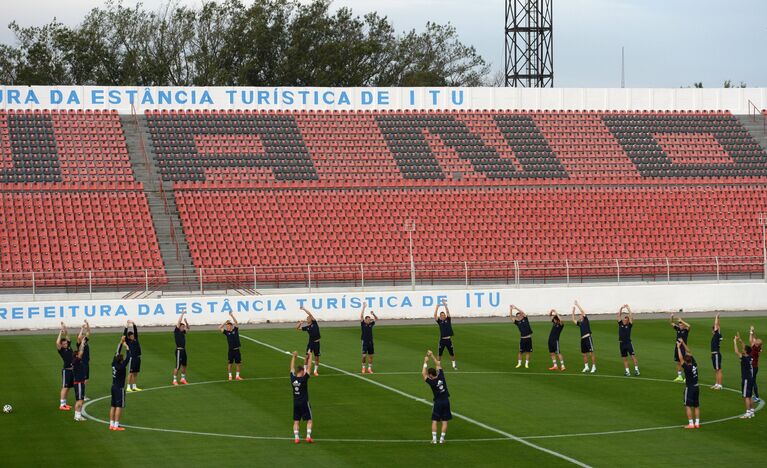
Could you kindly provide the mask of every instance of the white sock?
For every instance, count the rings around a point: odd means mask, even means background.
[[[114,427],[115,423],[114,420],[110,420],[109,425],[111,426],[109,427]]]
[[[319,369],[318,365],[315,365],[314,370],[315,373],[318,373],[318,369]]]
[[[639,371],[639,367],[638,366],[634,366],[635,371]]]
[[[312,430],[311,429],[307,429],[307,438],[310,438],[312,433]]]
[[[592,368],[591,369],[592,371],[596,370],[596,365],[594,364],[592,364]]]
[[[565,366],[564,360],[561,360],[560,363],[562,367],[566,367]]]
[[[525,361],[525,365],[528,366],[529,364],[529,360],[526,359]]]
[[[60,406],[62,406],[66,405],[66,400],[62,400],[64,399],[60,400]]]
[[[677,372],[679,377],[680,376],[682,375],[682,372],[680,371]]]
[[[173,381],[177,381],[177,376],[175,375],[173,375]]]
[[[456,368],[456,361],[452,361],[452,367],[455,368]]]
[[[185,374],[184,375],[182,372],[181,377],[184,381],[186,376],[185,375]]]
[[[440,440],[444,441],[445,439],[446,434],[445,432],[441,432],[441,435]]]
[[[437,432],[432,432],[432,440],[435,441],[437,440]]]
[[[694,423],[693,419],[689,419],[689,423],[690,425],[694,425]]]
[[[553,361],[552,359],[553,365],[554,366],[556,367],[557,366],[557,362],[555,359]]]
[[[695,425],[699,425],[700,423],[700,421],[697,417],[695,420]]]
[[[521,365],[521,361],[522,363],[521,359],[518,359],[518,365],[517,363],[518,366]]]
[[[228,374],[229,379],[230,378],[232,378],[232,374],[230,371]]]
[[[240,372],[238,372],[240,371],[236,372],[236,377],[240,377]]]
[[[367,368],[370,370],[371,368],[372,370],[372,364],[368,364]]]
[[[627,373],[629,373],[629,369],[627,366],[625,369],[626,374]]]
[[[299,433],[299,431],[297,430],[292,431],[294,432],[294,437],[296,440],[300,438]]]
[[[584,366],[585,369],[588,369],[589,368],[589,364],[587,363],[585,363]]]

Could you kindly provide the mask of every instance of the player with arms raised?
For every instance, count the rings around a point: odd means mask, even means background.
[[[634,367],[634,374],[639,377],[640,373],[637,359],[631,338],[631,333],[633,326],[633,313],[628,304],[625,304],[619,309],[617,318],[618,322],[619,342],[620,353],[624,364],[625,372],[625,376],[630,376],[628,361],[628,356],[630,355],[633,361]],[[624,316],[623,312],[625,308],[626,313]]]
[[[753,418],[755,414],[753,403],[753,361],[751,355],[752,348],[747,345],[745,346],[738,333],[733,340],[735,354],[739,357],[741,365],[741,390],[745,405],[746,411],[741,417],[741,419]]]
[[[218,327],[221,332],[226,336],[228,347],[228,357],[227,362],[228,380],[232,381],[232,364],[236,364],[236,373],[235,380],[242,380],[240,375],[241,367],[241,344],[239,334],[239,324],[233,313],[229,312],[229,316],[231,320],[227,320]]]
[[[172,383],[174,386],[178,385],[177,375],[179,370],[181,370],[181,384],[189,384],[186,379],[187,365],[186,339],[186,335],[190,328],[188,322],[185,318],[186,312],[183,312],[174,328],[174,337],[176,349],[175,352],[175,365],[172,376]]]
[[[521,367],[522,363],[522,355],[525,354],[525,368],[528,369],[530,356],[533,350],[532,336],[533,332],[527,314],[516,306],[510,304],[510,318],[518,328],[520,333],[520,339],[517,368]],[[516,314],[513,313],[516,309]]]
[[[572,311],[572,321],[579,327],[581,339],[581,351],[583,358],[584,366],[582,373],[589,372],[589,355],[591,358],[592,366],[590,372],[595,374],[596,370],[596,360],[594,351],[592,335],[589,319],[586,313],[577,301],[575,301]],[[579,311],[579,315],[577,319],[575,313],[576,307]]]
[[[722,369],[722,357],[720,345],[723,340],[720,327],[720,314],[716,313],[715,320],[712,329],[712,336],[710,345],[711,359],[715,374],[715,383],[711,388],[714,390],[721,390],[723,378]]]
[[[424,359],[422,371],[422,376],[433,392],[433,399],[432,422],[431,426],[432,432],[432,444],[437,444],[437,432],[438,422],[441,422],[441,435],[438,443],[445,443],[446,432],[448,425],[448,421],[452,419],[448,390],[443,370],[439,359],[434,356],[430,349]],[[435,367],[429,369],[428,364],[429,359],[433,360]]]
[[[564,324],[560,317],[554,309],[549,312],[549,316],[551,317],[552,327],[548,339],[548,348],[553,365],[547,370],[554,371],[558,370],[565,371],[566,369],[563,356],[561,353],[559,342],[561,333],[564,326]],[[557,362],[557,358],[558,356],[561,367],[558,367]]]
[[[112,384],[111,389],[110,424],[109,429],[115,431],[123,431],[125,430],[119,423],[126,400],[125,390],[126,380],[126,370],[128,366],[127,352],[123,357],[122,350],[126,342],[125,336],[123,336],[118,344],[117,349],[112,362]]]
[[[308,381],[310,377],[309,371],[312,363],[312,353],[308,354],[305,366],[300,366],[296,369],[295,362],[298,354],[296,350],[292,354],[290,368],[290,378],[293,391],[293,422],[294,444],[300,444],[300,421],[304,419],[307,423],[306,428],[306,442],[313,443],[312,434],[313,421],[308,392]]]
[[[321,335],[319,325],[315,317],[302,305],[300,308],[307,316],[306,321],[299,321],[295,329],[307,332],[308,336],[308,341],[306,351],[305,362],[310,362],[310,354],[314,354],[315,364],[313,376],[318,376],[318,370],[320,362],[320,355],[321,351],[320,344]],[[307,367],[307,372],[311,372],[311,367]]]
[[[71,340],[69,340],[67,328],[61,321],[59,334],[56,339],[56,345],[57,351],[61,358],[63,363],[62,374],[62,386],[60,392],[60,403],[59,410],[66,411],[72,409],[67,403],[69,389],[74,386],[73,366],[74,354],[71,348]]]
[[[137,387],[136,381],[137,379],[137,375],[140,371],[141,363],[141,347],[138,338],[138,331],[135,322],[129,320],[124,330],[124,335],[126,338],[126,345],[128,349],[128,372],[129,370],[127,392],[135,392],[142,391],[142,389]],[[132,331],[129,331],[128,327],[132,327]]]
[[[757,382],[759,357],[762,350],[763,341],[756,336],[754,326],[751,326],[749,332],[749,343],[751,347],[751,351],[753,374],[753,401],[757,403],[760,401]]]
[[[438,347],[438,355],[437,359],[441,362],[441,358],[445,349],[447,348],[452,364],[453,369],[457,370],[455,355],[452,340],[453,332],[450,314],[447,304],[447,302],[444,298],[439,305],[438,303],[434,312],[434,318],[440,329],[440,339]],[[440,306],[444,306],[445,310],[444,312],[439,312]]]
[[[73,383],[75,396],[74,419],[77,422],[84,422],[86,420],[81,413],[85,398],[86,389],[85,378],[85,368],[83,358],[85,350],[85,346],[81,345],[76,353],[75,353],[72,364],[73,370]]]
[[[363,303],[362,309],[360,314],[362,349],[362,368],[361,373],[365,375],[366,369],[365,365],[367,361],[367,372],[372,375],[373,372],[372,368],[374,351],[373,332],[373,328],[378,318],[372,310],[370,312],[373,318],[364,315],[367,303]]]
[[[687,345],[690,329],[690,325],[680,318],[678,319],[672,314],[670,319],[671,325],[674,329],[676,333],[676,339],[677,341],[681,339]],[[677,371],[677,377],[673,380],[676,382],[684,382],[684,378],[682,374],[681,364],[682,360],[681,361],[675,348],[674,359],[676,363]],[[681,348],[682,356],[684,356],[685,348]]]
[[[699,389],[698,382],[698,372],[697,363],[684,341],[679,339],[676,346],[679,360],[682,364],[681,367],[685,375],[685,383],[684,402],[688,419],[688,424],[685,429],[695,429],[700,427]]]
[[[83,366],[84,382],[86,389],[88,384],[89,376],[90,350],[89,343],[91,331],[88,321],[84,319],[84,323],[81,328],[77,338],[78,349],[83,349],[82,362]],[[84,394],[84,401],[88,401],[90,399]]]

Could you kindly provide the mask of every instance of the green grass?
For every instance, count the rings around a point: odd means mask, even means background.
[[[445,446],[430,446],[430,409],[427,405],[355,377],[324,367],[319,378],[310,380],[310,394],[315,420],[316,444],[294,446],[290,440],[260,440],[132,429],[116,434],[97,421],[75,424],[70,413],[57,410],[60,360],[54,349],[54,335],[13,335],[0,337],[0,354],[5,357],[0,372],[0,404],[11,403],[15,411],[9,415],[0,414],[0,466],[128,466],[285,465],[296,462],[318,466],[444,465],[451,466],[565,466],[568,462],[513,440],[459,441],[503,437],[497,433],[462,419],[452,420]],[[511,324],[455,324],[459,372],[446,370],[453,411],[518,437],[601,432],[680,425],[687,423],[681,401],[684,386],[669,382],[675,375],[672,357],[674,334],[666,321],[636,321],[634,339],[643,378],[623,377],[615,321],[593,321],[599,371],[597,376],[579,374],[582,367],[576,327],[567,324],[561,340],[569,371],[555,374],[545,370],[550,364],[546,347],[549,323],[533,322],[535,350],[530,371],[514,369],[519,334]],[[287,376],[290,357],[243,338],[244,377],[255,379],[242,382],[216,382],[176,388],[162,388],[129,395],[122,423],[135,426],[234,435],[291,438],[291,391]],[[762,464],[767,458],[763,437],[767,430],[767,412],[759,412],[754,420],[735,419],[708,425],[694,432],[678,428],[600,435],[528,439],[535,444],[593,466],[707,465]],[[376,327],[376,374],[366,378],[423,399],[431,400],[431,393],[419,375],[424,351],[436,347],[437,325],[399,325]],[[711,319],[692,319],[690,345],[700,364],[702,417],[703,422],[742,414],[743,401],[737,392],[714,392],[708,388],[713,379],[708,350]],[[226,338],[215,332],[193,330],[188,337],[191,383],[225,380]],[[168,331],[142,334],[143,364],[138,384],[146,389],[169,386],[174,348],[172,333]],[[323,328],[322,362],[353,373],[359,373],[359,327]],[[110,362],[118,335],[98,333],[92,337],[90,397],[108,396],[111,383]],[[740,367],[732,350],[731,336],[753,324],[759,329],[767,329],[767,318],[723,318],[725,387],[738,388]],[[306,334],[287,329],[242,329],[242,334],[283,349],[304,351]],[[95,418],[108,419],[109,398],[91,403],[86,411]],[[358,439],[412,441],[362,443]],[[351,439],[355,442],[335,442],[322,439]]]

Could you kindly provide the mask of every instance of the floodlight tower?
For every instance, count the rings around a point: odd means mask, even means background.
[[[505,86],[520,87],[553,87],[553,21],[552,6],[553,0],[506,0],[505,23]]]

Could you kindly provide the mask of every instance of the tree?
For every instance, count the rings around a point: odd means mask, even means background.
[[[331,12],[331,0],[313,0],[308,3],[297,0],[255,0],[247,7],[241,0],[205,1],[198,7],[187,7],[171,1],[155,11],[149,11],[140,4],[127,8],[119,0],[110,0],[101,7],[92,9],[77,27],[67,27],[54,20],[45,26],[23,28],[14,23],[9,26],[16,36],[16,45],[0,45],[0,79],[11,84],[156,85],[342,86],[480,86],[490,68],[475,49],[460,42],[454,26],[427,23],[424,30],[397,34],[388,19],[372,12],[361,18],[345,7]]]

